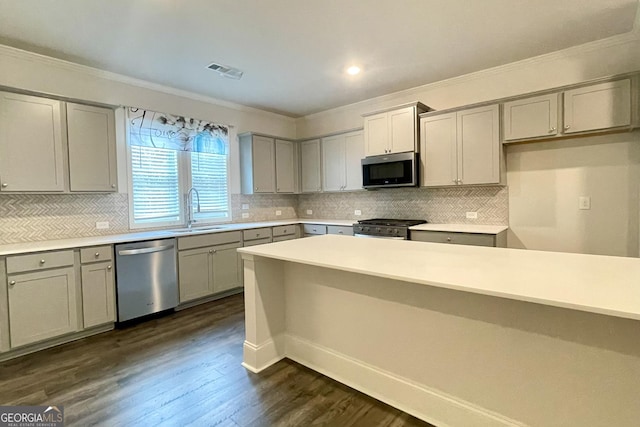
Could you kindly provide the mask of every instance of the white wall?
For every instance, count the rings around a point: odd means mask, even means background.
[[[296,132],[295,121],[288,117],[154,84],[103,71],[0,45],[0,86],[25,90],[62,97],[111,105],[132,106],[201,119],[206,119],[233,126],[235,133],[251,131],[293,138]],[[232,192],[239,193],[239,168],[236,141],[232,140],[231,162],[232,174]],[[120,191],[126,191],[126,171],[124,159],[120,158],[123,152],[123,131],[119,128],[119,183]]]

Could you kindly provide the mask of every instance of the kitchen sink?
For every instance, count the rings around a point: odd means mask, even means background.
[[[199,232],[211,231],[216,230],[224,229],[226,227],[220,226],[208,226],[204,227],[196,227],[189,229],[188,228],[182,229],[172,230],[170,231],[176,234],[189,234]]]

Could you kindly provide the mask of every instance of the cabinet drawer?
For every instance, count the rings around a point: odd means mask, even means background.
[[[271,237],[265,237],[267,238],[253,239],[255,240],[245,241],[244,243],[244,247],[247,247],[271,243],[272,241]]]
[[[80,251],[80,255],[81,263],[85,264],[86,263],[101,261],[107,261],[112,260],[112,246],[99,246],[95,247],[82,248]]]
[[[272,241],[275,242],[285,241],[290,240],[296,239],[296,235],[295,234],[291,234],[289,235],[279,236],[273,237]]]
[[[319,235],[327,234],[327,228],[325,225],[311,224],[305,224],[303,225],[304,229],[304,234],[308,234]]]
[[[495,247],[495,236],[490,234],[460,233],[454,233],[431,231],[411,231],[411,240],[438,243],[446,243]]]
[[[257,229],[243,230],[243,235],[244,241],[260,239],[268,238],[270,239],[272,235],[271,232],[271,228],[261,228]]]
[[[353,227],[351,226],[327,226],[327,234],[349,235],[351,236],[354,234],[353,231]]]
[[[239,231],[234,231],[232,232],[221,232],[183,237],[178,238],[178,250],[190,249],[239,242],[241,242],[242,238],[242,233]]]
[[[72,266],[74,262],[73,250],[64,250],[66,251],[47,252],[15,256],[7,257],[6,261],[8,274],[19,272],[34,271],[67,266]]]
[[[274,238],[278,236],[295,235],[296,233],[297,226],[292,224],[292,225],[273,227],[272,232]]]

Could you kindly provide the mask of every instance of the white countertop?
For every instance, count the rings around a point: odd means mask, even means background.
[[[640,258],[631,258],[459,245],[449,245],[412,241],[400,241],[385,239],[361,239],[349,236],[326,235],[238,249],[242,253],[421,284],[536,303],[640,320]]]
[[[161,230],[134,232],[120,234],[53,240],[28,242],[0,245],[0,256],[25,253],[65,249],[100,245],[104,245],[166,238],[183,237],[200,234],[215,233],[267,227],[295,224],[318,224],[351,226],[355,221],[348,220],[305,219],[291,219],[287,220],[281,220],[247,223],[236,223],[203,225],[201,230],[195,226],[192,231],[187,233],[181,233],[174,230]],[[215,226],[221,228],[213,230],[206,228]]]
[[[450,232],[484,234],[498,234],[508,229],[508,226],[485,225],[463,224],[434,224],[429,223],[425,224],[421,224],[408,228],[413,231],[427,231]]]

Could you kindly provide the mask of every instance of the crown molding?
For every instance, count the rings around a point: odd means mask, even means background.
[[[398,98],[405,99],[429,90],[452,86],[507,72],[518,69],[522,69],[530,66],[554,61],[594,51],[625,44],[640,42],[640,4],[634,26],[630,32],[590,42],[553,52],[532,57],[506,64],[451,78],[387,94],[304,116],[297,119],[301,123],[308,119],[315,119],[334,114],[340,111],[359,110],[372,104],[386,104]]]
[[[291,123],[295,122],[295,118],[231,102],[203,95],[188,91],[167,86],[128,76],[56,58],[0,44],[0,56],[7,56],[15,58],[19,60],[28,61],[90,76],[125,84],[150,90],[206,103],[242,112],[261,115],[287,121]]]

